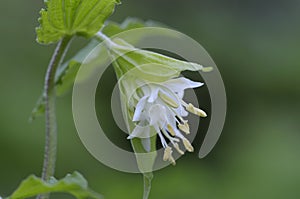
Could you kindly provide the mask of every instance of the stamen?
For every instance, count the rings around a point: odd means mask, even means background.
[[[165,161],[170,161],[174,166],[176,163],[173,157],[172,156],[172,152],[173,152],[171,147],[167,146],[165,149],[163,157],[164,162]]]
[[[174,167],[176,164],[175,159],[171,156],[169,160]]]
[[[162,146],[165,148],[167,147],[167,144],[162,134],[160,133],[162,132],[157,132],[160,138]]]
[[[175,118],[178,123],[184,123],[188,121],[186,120],[184,120],[180,115],[179,116],[177,112],[173,112],[175,113]]]
[[[179,142],[180,140],[178,138],[172,137],[167,133],[165,129],[162,129],[161,131],[166,137],[167,138],[173,143],[175,142]]]
[[[171,147],[167,146],[164,151],[163,160],[166,161],[168,160],[172,152],[172,151]]]
[[[184,123],[182,124],[178,124],[178,128],[187,134],[190,134],[190,129],[188,123],[188,121],[184,121]]]
[[[180,149],[178,144],[176,143],[173,144],[173,145],[175,149],[176,149],[179,154],[184,155],[184,152]]]
[[[202,110],[193,106],[190,102],[186,107],[186,110],[201,117],[207,117],[207,114]]]
[[[172,136],[175,136],[176,135],[174,130],[170,124],[168,124],[167,127],[168,130]]]
[[[193,152],[194,150],[194,149],[190,142],[185,138],[182,139],[182,140],[185,147],[189,152]]]
[[[178,108],[179,106],[173,99],[166,95],[160,92],[159,95],[159,96],[163,101],[169,105],[174,108]]]

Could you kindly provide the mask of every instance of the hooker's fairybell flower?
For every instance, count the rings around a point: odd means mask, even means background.
[[[150,152],[150,128],[154,128],[160,139],[161,143],[164,148],[164,153],[163,160],[168,161],[175,165],[175,160],[172,155],[173,149],[168,145],[168,141],[179,154],[183,155],[184,151],[180,148],[178,143],[181,141],[188,152],[193,152],[194,148],[184,135],[185,134],[190,134],[188,121],[183,118],[188,116],[188,112],[195,114],[201,117],[207,117],[206,113],[202,110],[195,107],[190,103],[185,102],[183,99],[185,89],[201,87],[204,83],[195,82],[183,77],[180,77],[167,80],[163,82],[148,83],[142,86],[135,96],[138,102],[137,102],[132,120],[136,125],[132,132],[127,138],[130,139],[137,137],[142,139],[142,144],[146,151]]]
[[[183,134],[190,134],[188,121],[184,119],[188,114],[188,112],[195,114],[202,117],[206,117],[206,113],[195,107],[190,103],[183,101],[184,91],[185,89],[201,87],[203,84],[199,82],[195,82],[183,77],[179,77],[182,71],[198,71],[209,72],[212,67],[204,67],[198,64],[179,60],[157,53],[146,50],[137,49],[123,40],[117,39],[112,43],[111,41],[108,45],[110,49],[110,53],[115,59],[114,66],[119,82],[123,114],[125,120],[130,134],[127,138],[131,140],[134,151],[138,153],[137,158],[141,171],[149,171],[151,166],[154,162],[154,154],[156,143],[156,135],[157,133],[164,148],[164,160],[175,164],[175,160],[172,155],[174,147],[179,154],[184,154],[184,151],[179,147],[179,143],[182,142],[186,150],[190,152],[194,150],[191,144]],[[149,152],[150,156],[144,156],[139,154]]]

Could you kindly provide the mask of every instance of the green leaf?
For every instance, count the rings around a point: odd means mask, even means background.
[[[97,199],[101,199],[102,197],[101,195],[93,191],[88,187],[88,183],[86,179],[78,172],[74,172],[73,174],[69,174],[61,180],[57,180],[54,178],[51,179],[50,182],[45,182],[41,179],[33,175],[30,176],[22,182],[15,192],[9,197],[6,199],[21,199],[35,196],[41,194],[53,192],[61,192],[68,193],[74,196],[79,199],[92,198]]]
[[[35,106],[31,113],[31,115],[29,119],[30,123],[31,122],[34,120],[35,120],[36,117],[41,116],[45,113],[45,104],[44,91],[43,94],[39,97],[38,101],[37,101]]]
[[[79,35],[84,36],[88,38],[93,36],[97,32],[101,29],[105,21],[113,12],[116,4],[121,2],[118,0],[46,0],[46,9],[42,9],[40,12],[40,16],[39,20],[40,26],[36,30],[38,43],[47,44],[53,43],[59,41],[62,37],[67,36]]]
[[[69,62],[68,67],[64,70],[62,75],[58,80],[56,84],[56,95],[59,96],[63,95],[63,94],[71,88],[73,84],[76,77],[76,75],[81,65],[81,63],[77,61],[73,60]]]

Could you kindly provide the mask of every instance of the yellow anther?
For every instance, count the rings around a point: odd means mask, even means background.
[[[187,121],[183,121],[185,122],[183,124],[179,124],[178,127],[179,129],[187,134],[190,134],[190,129]]]
[[[176,164],[175,159],[171,156],[169,160],[174,167]]]
[[[184,152],[180,149],[178,144],[176,143],[174,143],[174,148],[176,149],[179,154],[184,155]]]
[[[176,103],[173,99],[166,95],[160,92],[159,95],[159,96],[163,101],[169,105],[174,108],[178,108],[179,107],[178,103]]]
[[[182,139],[184,145],[187,150],[187,151],[192,152],[194,151],[194,149],[190,142],[185,138]]]
[[[172,153],[172,151],[171,147],[167,146],[164,151],[163,160],[165,161],[169,160],[170,157]]]
[[[167,146],[165,149],[163,159],[164,161],[168,161],[172,163],[174,165],[176,165],[175,159],[173,158],[172,153],[173,152],[171,147]]]
[[[169,133],[173,136],[175,136],[176,135],[174,130],[170,124],[168,124],[167,127]]]
[[[186,107],[186,110],[201,117],[207,117],[207,114],[202,110],[193,106],[190,102]]]

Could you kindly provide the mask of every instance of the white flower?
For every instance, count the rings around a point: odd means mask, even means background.
[[[195,107],[190,103],[183,102],[184,90],[190,88],[196,88],[202,86],[204,83],[195,82],[183,77],[173,79],[170,79],[163,82],[149,83],[140,87],[133,96],[130,103],[133,106],[134,112],[132,119],[136,126],[128,137],[129,140],[136,137],[141,138],[144,149],[149,152],[150,150],[150,128],[154,128],[160,139],[162,145],[165,149],[163,159],[164,161],[168,161],[175,165],[175,161],[172,155],[173,151],[168,142],[174,147],[179,154],[184,154],[184,151],[180,149],[178,144],[181,140],[187,152],[193,152],[193,147],[183,133],[188,134],[190,133],[189,128],[188,121],[182,118],[187,116],[189,112],[205,118],[207,114],[202,110]]]

